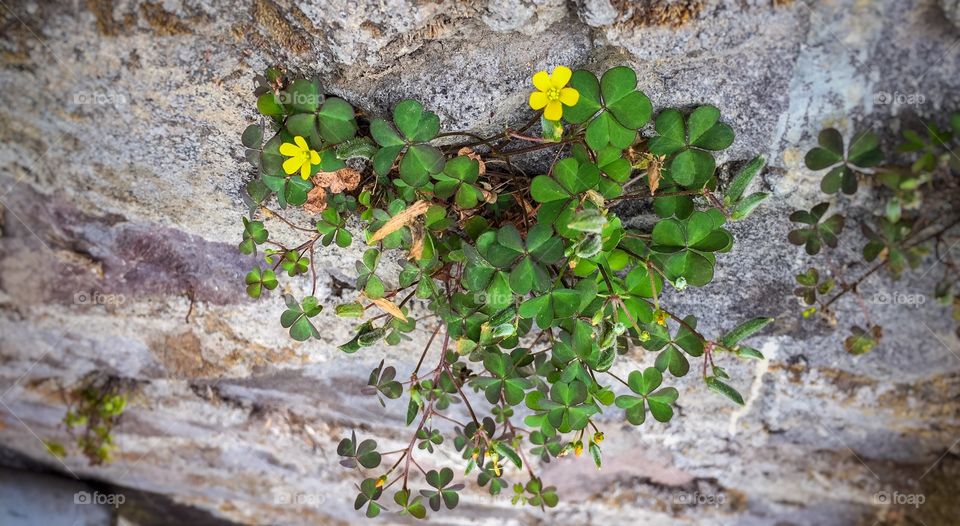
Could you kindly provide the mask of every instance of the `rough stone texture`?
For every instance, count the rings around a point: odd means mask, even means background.
[[[620,63],[634,66],[655,107],[713,103],[739,134],[728,161],[764,153],[772,163],[760,185],[775,195],[766,208],[736,228],[737,247],[721,258],[715,283],[668,300],[680,310],[697,314],[708,333],[729,327],[726,316],[777,315],[778,322],[758,343],[769,359],[759,364],[729,364],[748,405],[736,410],[689,377],[682,382],[680,416],[668,425],[630,427],[609,414],[604,470],[597,472],[587,459],[567,459],[544,466],[545,476],[561,488],[562,505],[546,514],[468,490],[459,509],[435,519],[437,524],[870,524],[914,520],[931,526],[955,521],[960,423],[960,352],[947,314],[930,300],[919,307],[874,306],[875,320],[891,328],[882,347],[858,359],[841,352],[843,331],[798,318],[791,278],[809,260],[785,241],[788,211],[818,202],[817,176],[802,168],[802,153],[822,126],[894,126],[958,107],[958,30],[943,15],[956,16],[956,2],[732,1],[629,2],[613,0],[372,1],[194,0],[151,2],[88,0],[84,2],[11,2],[0,5],[0,167],[0,388],[0,435],[5,445],[67,473],[161,494],[229,520],[259,524],[354,524],[349,476],[336,465],[335,441],[354,427],[390,447],[407,439],[396,406],[387,411],[357,391],[383,356],[406,374],[411,356],[432,328],[421,327],[413,344],[345,356],[334,348],[348,337],[350,327],[323,313],[324,341],[296,345],[275,322],[283,308],[277,298],[255,304],[243,299],[240,281],[249,261],[235,252],[243,184],[250,176],[237,138],[253,115],[252,75],[278,61],[298,72],[320,75],[327,88],[378,114],[406,96],[424,100],[440,114],[444,126],[488,130],[523,119],[528,76],[556,64],[602,69]],[[40,438],[66,439],[60,390],[95,369],[141,382],[117,435],[120,452],[115,464],[93,468],[76,454],[59,463],[46,455]],[[317,294],[330,302],[354,296],[349,284],[355,252],[317,254],[326,273]],[[924,269],[895,283],[879,275],[865,282],[865,293],[927,294],[937,269],[932,257]],[[879,492],[926,495],[920,508],[881,505]],[[643,206],[624,204],[622,212],[639,223],[650,220]],[[677,495],[721,498],[713,504],[685,505]],[[638,353],[617,369],[623,373],[653,358]],[[861,242],[853,236],[836,254],[851,259]],[[841,306],[841,315],[860,321],[854,302]]]

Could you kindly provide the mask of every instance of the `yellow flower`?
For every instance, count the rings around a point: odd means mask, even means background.
[[[658,309],[654,314],[656,323],[662,326],[666,326],[667,316],[666,312]]]
[[[282,165],[286,174],[291,175],[295,173],[299,170],[302,180],[310,179],[311,165],[317,165],[322,161],[317,151],[311,149],[304,138],[301,136],[294,136],[294,143],[284,143],[280,145],[279,150],[281,154],[289,158]]]
[[[582,455],[583,449],[583,445],[582,441],[578,441],[574,444],[574,448],[575,456],[577,456],[578,457]]]
[[[598,444],[602,443],[605,437],[604,438],[604,433],[600,432],[596,432],[594,436],[594,441],[597,445]]]
[[[532,78],[533,85],[539,90],[531,93],[529,99],[529,103],[532,109],[537,110],[544,109],[544,116],[547,120],[556,121],[561,119],[563,111],[563,105],[570,106],[576,105],[579,99],[579,93],[576,89],[566,86],[572,75],[571,69],[563,66],[557,66],[549,76],[546,71],[537,72]]]

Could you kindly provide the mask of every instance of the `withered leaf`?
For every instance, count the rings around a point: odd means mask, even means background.
[[[315,215],[323,211],[327,206],[325,190],[319,186],[315,186],[308,192],[307,199],[303,206],[304,211],[312,215]]]
[[[375,232],[368,242],[369,245],[373,245],[392,233],[397,231],[410,223],[415,219],[426,212],[430,206],[430,202],[425,200],[419,200],[387,221],[380,229]]]

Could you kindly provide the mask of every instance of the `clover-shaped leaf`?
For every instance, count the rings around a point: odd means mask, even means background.
[[[618,396],[615,402],[618,407],[625,410],[628,421],[636,426],[644,423],[647,405],[655,419],[661,422],[668,422],[673,417],[673,410],[671,406],[679,396],[676,388],[668,387],[655,391],[662,383],[662,374],[656,367],[650,367],[643,371],[632,371],[628,376],[627,382],[630,390],[641,396],[624,395]]]
[[[245,276],[246,290],[249,296],[253,298],[259,298],[263,289],[272,290],[278,286],[278,282],[275,274],[272,269],[261,269],[257,266]]]
[[[658,134],[649,141],[650,152],[655,155],[667,157],[664,164],[663,175],[666,179],[684,187],[693,188],[703,187],[713,175],[716,168],[716,162],[711,152],[722,150],[730,146],[734,139],[734,133],[729,126],[719,121],[720,111],[712,106],[701,106],[692,111],[685,121],[680,111],[675,109],[667,109],[660,113],[655,122],[655,129]]]
[[[652,112],[651,103],[644,93],[636,89],[637,79],[635,72],[627,67],[620,66],[612,68],[604,73],[599,81],[593,73],[581,69],[573,73],[570,85],[579,91],[580,97],[576,105],[566,110],[564,115],[569,122],[579,124],[589,121],[586,131],[586,143],[597,152],[609,144],[622,150],[630,146],[636,138],[636,131],[647,123]]]
[[[422,440],[418,445],[419,449],[427,450],[430,454],[434,452],[434,446],[439,445],[443,442],[443,438],[441,434],[438,430],[425,428],[420,428],[416,434],[416,438]]]
[[[565,158],[556,163],[553,168],[553,173],[551,177],[543,175],[535,177],[531,184],[531,197],[541,204],[538,214],[538,222],[545,224],[554,224],[560,234],[565,237],[571,238],[576,237],[578,233],[570,229],[567,225],[575,211],[581,194],[595,187],[600,179],[600,171],[594,163],[580,163],[574,158]]]
[[[375,273],[380,257],[380,251],[376,249],[368,249],[363,255],[361,260],[356,262],[356,268],[358,275],[356,285],[358,290],[362,290],[367,297],[373,299],[377,299],[382,298],[385,292],[385,286],[383,282]]]
[[[458,156],[446,162],[443,171],[432,176],[438,181],[434,186],[434,194],[438,197],[446,199],[453,196],[457,205],[465,209],[474,208],[483,197],[482,191],[474,185],[479,177],[479,162],[466,156]]]
[[[376,172],[381,175],[387,175],[398,155],[402,155],[399,167],[400,177],[409,187],[418,188],[426,184],[431,175],[439,173],[444,168],[444,158],[439,149],[424,143],[435,138],[439,130],[439,117],[433,112],[425,111],[419,102],[412,100],[404,100],[396,106],[393,113],[394,121],[399,133],[383,119],[376,119],[371,122],[371,135],[381,148],[373,157],[372,161]]]
[[[544,291],[550,287],[550,277],[545,267],[558,261],[563,256],[563,244],[561,240],[553,236],[553,229],[547,224],[538,224],[529,229],[525,241],[514,225],[508,224],[496,231],[489,231],[481,235],[476,242],[479,252],[491,266],[504,269],[511,269],[508,282],[513,292],[519,295],[525,295],[533,290]]]
[[[868,131],[855,134],[848,149],[845,153],[843,137],[836,129],[828,128],[821,131],[818,137],[819,146],[808,151],[805,157],[805,165],[812,170],[831,169],[821,180],[821,190],[831,195],[842,189],[844,194],[854,194],[858,188],[857,173],[862,173],[863,169],[879,165],[883,160],[883,154],[879,146],[879,140],[875,133]]]
[[[281,261],[281,267],[292,277],[297,275],[306,273],[309,269],[310,262],[309,258],[302,256],[297,252],[293,250],[290,250],[285,253]]]
[[[314,317],[322,311],[322,306],[317,298],[313,296],[309,296],[304,299],[302,303],[298,303],[294,297],[286,294],[284,298],[287,308],[281,315],[281,324],[284,328],[288,328],[291,337],[297,341],[305,341],[311,337],[320,338],[320,334],[310,321],[310,318]]]
[[[556,492],[556,488],[552,486],[544,487],[539,478],[533,478],[522,488],[531,495],[526,501],[532,506],[547,507],[555,507],[558,503],[558,498]]]
[[[357,511],[367,504],[366,515],[369,518],[373,518],[379,515],[382,508],[376,501],[382,496],[383,489],[376,479],[372,478],[367,478],[362,481],[360,485],[360,492],[357,496],[354,505]]]
[[[597,411],[597,407],[591,403],[586,403],[588,392],[586,385],[579,381],[575,380],[570,382],[556,382],[551,388],[549,398],[544,397],[543,393],[536,391],[530,392],[526,398],[526,405],[533,410],[545,412],[547,421],[553,428],[562,433],[583,429],[588,423],[591,416]]]
[[[328,246],[335,241],[340,248],[346,248],[352,243],[352,236],[345,228],[345,219],[342,218],[335,208],[329,207],[321,213],[321,217],[316,226],[317,230],[322,234],[321,242],[324,246]]]
[[[520,304],[518,312],[522,318],[534,318],[538,327],[546,329],[551,326],[555,321],[568,318],[576,314],[580,308],[583,297],[577,290],[561,288],[557,288],[550,292],[527,300]]]
[[[672,219],[663,219],[656,224],[652,232],[653,245],[652,250],[660,255],[666,276],[673,281],[683,278],[691,285],[704,286],[712,280],[715,261],[714,252],[728,250],[732,244],[732,236],[722,228],[724,217],[714,209],[707,212],[695,211],[686,220]]]
[[[471,383],[476,387],[483,390],[487,401],[493,404],[498,404],[502,398],[508,405],[517,405],[523,401],[525,392],[532,384],[526,379],[519,377],[514,364],[510,356],[497,352],[489,352],[483,359],[484,367],[491,373],[492,377],[477,377]]]
[[[453,473],[452,469],[445,467],[439,471],[431,470],[426,474],[427,483],[435,490],[420,490],[421,495],[427,498],[430,506],[434,511],[439,511],[441,507],[441,502],[448,509],[454,509],[457,505],[459,501],[458,491],[464,488],[464,484],[459,484],[451,485],[453,478]]]
[[[358,443],[355,432],[352,432],[351,437],[342,439],[338,445],[337,452],[339,456],[346,457],[339,463],[344,466],[351,468],[355,467],[358,463],[365,468],[370,469],[377,467],[381,461],[381,455],[376,451],[377,445],[376,440],[368,439]]]
[[[395,368],[391,366],[384,368],[384,362],[382,359],[380,363],[371,373],[368,380],[368,385],[360,390],[362,393],[368,395],[381,394],[389,399],[397,399],[403,394],[403,388],[399,381],[395,380],[396,372]],[[381,405],[385,406],[383,399],[378,396]]]
[[[913,223],[905,220],[894,222],[884,217],[877,217],[875,230],[866,224],[861,224],[861,229],[868,241],[863,250],[864,259],[870,263],[880,257],[885,257],[886,267],[894,279],[898,279],[907,267],[917,268],[928,251],[924,245],[905,246],[904,242],[913,230]]]
[[[244,254],[253,254],[256,250],[256,245],[265,243],[268,238],[269,234],[265,228],[263,222],[259,221],[250,221],[245,217],[242,218],[244,229],[242,236],[242,241],[239,246],[240,252]]]
[[[851,327],[851,336],[847,337],[844,342],[844,347],[847,352],[853,355],[860,355],[868,352],[878,345],[882,337],[882,327],[875,325],[871,325],[866,329],[857,326]]]
[[[614,146],[608,146],[596,152],[596,165],[600,172],[601,176],[597,185],[597,191],[606,199],[611,199],[622,195],[623,191],[622,185],[628,181],[633,169],[629,161],[623,155],[623,150]],[[591,157],[586,148],[580,144],[575,144],[571,150],[571,156],[576,159],[582,164],[592,162]]]
[[[835,282],[833,278],[829,276],[821,281],[818,269],[810,267],[807,271],[796,275],[796,281],[801,286],[795,289],[794,295],[799,297],[808,305],[813,305],[816,301],[818,295],[826,295],[834,288]]]
[[[400,514],[408,514],[418,519],[423,519],[426,515],[426,509],[419,495],[410,500],[411,492],[405,488],[397,492],[394,496],[394,502],[400,506],[401,508]]]
[[[793,212],[790,216],[790,221],[804,224],[809,226],[793,230],[788,235],[788,240],[795,245],[805,245],[806,252],[810,255],[815,255],[820,251],[823,243],[832,248],[837,246],[839,234],[843,229],[845,218],[839,214],[835,214],[826,219],[821,221],[829,207],[829,203],[820,203],[812,208],[809,212],[800,210]]]

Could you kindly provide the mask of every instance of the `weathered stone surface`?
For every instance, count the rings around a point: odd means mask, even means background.
[[[244,299],[240,280],[250,261],[236,253],[244,183],[250,176],[237,138],[253,115],[252,76],[267,65],[282,62],[297,72],[320,75],[327,88],[380,115],[405,96],[421,99],[439,113],[445,128],[464,127],[487,131],[522,120],[530,72],[557,64],[600,69],[621,63],[633,66],[655,107],[715,103],[739,135],[725,161],[765,154],[772,164],[760,186],[775,194],[766,208],[735,228],[735,251],[722,256],[715,283],[668,299],[679,311],[697,314],[708,333],[730,327],[726,319],[765,314],[779,316],[772,330],[757,342],[769,359],[759,364],[729,364],[748,404],[739,410],[706,391],[693,375],[681,382],[680,416],[668,425],[634,428],[607,414],[606,469],[570,458],[543,467],[546,478],[561,488],[562,505],[548,513],[511,507],[507,496],[492,499],[474,488],[438,524],[478,524],[850,524],[909,517],[932,525],[956,515],[955,499],[943,498],[946,487],[956,491],[956,442],[960,436],[960,352],[947,314],[931,300],[917,307],[875,306],[875,321],[889,327],[883,346],[864,357],[848,357],[839,345],[846,330],[799,319],[791,277],[810,261],[785,241],[788,211],[818,202],[818,177],[802,167],[802,154],[821,127],[898,126],[957,107],[959,30],[945,19],[952,2],[772,2],[727,0],[663,2],[581,1],[201,1],[21,2],[0,6],[0,139],[0,393],[0,435],[6,445],[61,470],[157,493],[241,523],[355,524],[349,477],[337,464],[336,441],[353,427],[391,447],[408,439],[399,416],[358,391],[382,357],[407,374],[412,356],[433,330],[428,321],[411,344],[345,356],[334,347],[349,338],[350,326],[323,312],[324,341],[296,345],[275,321],[284,307],[276,297],[255,304]],[[117,435],[120,451],[116,463],[93,468],[75,454],[60,464],[45,454],[40,438],[66,439],[60,390],[95,369],[140,381]],[[319,253],[320,297],[350,299],[355,251]],[[879,275],[865,282],[864,294],[928,293],[933,271],[910,274],[896,284]],[[877,491],[926,494],[928,505],[915,509],[880,505]],[[649,223],[649,209],[628,203],[619,211],[638,223]],[[861,240],[848,238],[837,259],[853,258]],[[639,351],[618,373],[653,360]],[[848,319],[861,319],[853,301],[840,307]],[[278,221],[267,226],[283,236]]]

